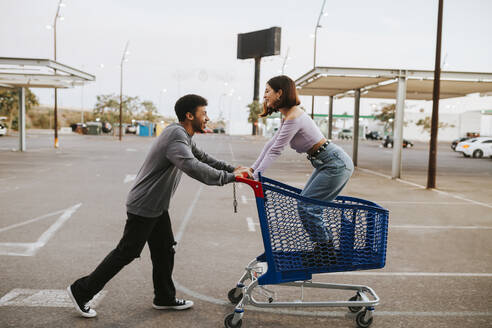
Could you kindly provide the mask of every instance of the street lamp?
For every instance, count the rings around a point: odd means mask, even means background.
[[[65,5],[62,1],[64,0],[59,0],[59,2],[57,7],[56,16],[55,14],[53,25],[51,25],[45,26],[49,29],[53,29],[54,33],[54,61],[58,60],[57,59],[56,33],[57,21],[59,20],[57,19],[64,20],[64,16],[61,16],[60,11],[62,7],[65,7]],[[55,137],[54,143],[54,147],[57,148],[59,147],[58,138],[58,131],[57,108],[57,88],[55,88],[54,91],[54,139]],[[54,69],[54,72],[56,76],[56,69]]]
[[[315,27],[314,36],[314,45],[313,64],[313,69],[315,68],[316,64],[316,56],[317,40],[317,36],[318,28],[321,28],[320,21],[322,17],[323,16],[327,16],[327,13],[324,13],[324,8],[327,0],[323,0],[323,2],[319,16]],[[312,97],[312,109],[311,118],[314,119],[314,94]]]
[[[164,88],[160,91],[159,98],[159,110],[164,117],[164,112],[162,106],[162,97],[163,93],[166,93],[168,89]]]
[[[123,80],[123,65],[127,60],[126,56],[129,55],[128,49],[129,43],[129,41],[127,41],[124,49],[120,65],[120,98],[119,119],[119,141],[123,140],[122,139],[122,100]]]

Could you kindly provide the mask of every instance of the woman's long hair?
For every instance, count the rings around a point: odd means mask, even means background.
[[[289,108],[300,105],[300,101],[297,92],[294,81],[289,77],[284,75],[280,75],[272,78],[266,83],[276,92],[282,89],[282,94],[278,100],[273,104],[273,107],[267,107],[266,102],[263,103],[263,111],[260,115],[260,117],[265,117],[277,111],[281,108]]]

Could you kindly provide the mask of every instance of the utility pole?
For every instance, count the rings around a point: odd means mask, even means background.
[[[315,28],[314,37],[314,44],[313,63],[313,70],[316,66],[316,57],[317,39],[317,34],[318,28],[321,28],[320,21],[324,13],[324,9],[326,2],[326,0],[323,0],[323,2]],[[312,107],[311,118],[314,119],[314,94],[312,97]]]
[[[123,81],[123,65],[126,59],[126,55],[128,54],[127,48],[128,50],[129,41],[127,41],[124,50],[121,61],[120,68],[120,94],[119,123],[119,141],[122,141],[122,101]]]
[[[57,109],[58,109],[57,102],[58,104],[57,97],[57,89],[55,86],[54,93],[54,147],[57,148],[59,147],[58,134],[58,128]],[[61,7],[66,6],[61,2],[64,0],[59,0],[59,1],[56,14],[54,20],[53,26],[54,34],[54,61],[58,60],[57,59],[57,48],[56,39],[57,41],[56,32],[58,18],[62,19],[64,18],[60,16],[60,13]],[[56,69],[54,69],[54,72],[56,76]]]
[[[439,110],[440,82],[441,49],[442,27],[443,0],[439,0],[438,15],[437,30],[435,64],[434,79],[433,92],[433,106],[431,124],[431,131],[429,153],[428,171],[427,188],[431,189],[436,187],[436,168],[437,146],[437,140],[439,117],[438,119]]]

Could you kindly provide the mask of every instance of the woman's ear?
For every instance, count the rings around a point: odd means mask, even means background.
[[[279,97],[279,99],[282,95],[283,94],[283,90],[281,89],[279,89],[277,93]]]

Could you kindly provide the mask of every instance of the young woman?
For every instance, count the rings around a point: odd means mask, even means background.
[[[299,153],[306,153],[314,168],[313,172],[300,195],[324,201],[332,201],[339,194],[350,178],[354,169],[352,160],[340,147],[325,139],[317,126],[310,117],[304,111],[297,107],[300,103],[294,81],[285,75],[274,77],[267,82],[264,96],[263,111],[260,116],[265,117],[275,112],[281,112],[284,116],[281,126],[272,138],[264,147],[260,155],[251,168],[255,178],[258,179],[258,173],[263,173],[281,153],[285,146],[289,145]],[[320,209],[315,206],[299,204],[298,209],[304,225],[313,242],[320,248],[327,243],[331,244],[331,233],[324,227]]]

